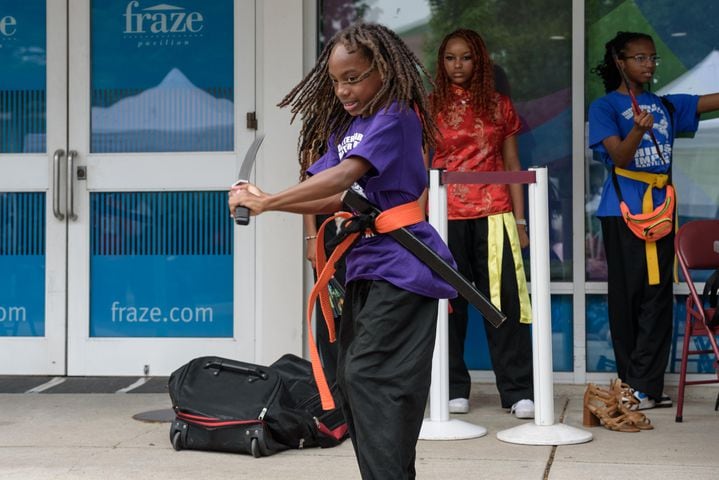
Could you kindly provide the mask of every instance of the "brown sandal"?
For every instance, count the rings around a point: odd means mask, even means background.
[[[629,416],[620,410],[617,398],[609,392],[591,383],[587,387],[584,395],[583,426],[590,427],[601,425],[608,429],[615,431],[631,433],[639,432],[640,429]]]
[[[634,395],[634,390],[627,384],[622,382],[618,377],[610,382],[610,392],[617,396],[617,399],[625,406],[629,409],[634,410],[639,403],[639,400]]]
[[[649,419],[645,414],[634,410],[639,402],[633,394],[633,391],[629,385],[621,381],[618,377],[610,383],[610,392],[615,395],[618,402],[618,406],[621,413],[626,414],[631,421],[641,430],[651,430],[654,428]]]

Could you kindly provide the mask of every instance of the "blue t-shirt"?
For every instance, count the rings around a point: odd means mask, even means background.
[[[673,139],[680,133],[696,132],[699,119],[697,112],[698,96],[681,94],[665,96],[674,107],[673,124],[669,117],[669,113],[658,96],[650,92],[644,92],[636,98],[641,110],[650,112],[654,119],[653,131],[661,150],[666,163],[659,156],[648,132],[644,135],[632,161],[625,169],[655,173],[668,173],[671,161]],[[614,91],[592,102],[589,109],[589,147],[597,153],[600,160],[610,169],[614,164],[602,142],[606,137],[617,136],[624,140],[634,125],[633,114],[630,96]],[[645,183],[617,175],[623,198],[632,213],[642,213],[642,199],[647,187]],[[610,173],[605,181],[602,192],[601,199],[596,215],[600,217],[605,216],[621,216],[618,199]],[[663,202],[666,194],[665,189],[653,189],[654,208]]]
[[[373,167],[357,182],[370,202],[383,211],[418,199],[427,186],[427,175],[422,156],[422,128],[416,113],[411,109],[402,109],[394,102],[386,109],[381,109],[372,116],[355,118],[340,142],[330,140],[327,153],[308,169],[308,173],[314,174],[338,164],[343,159],[351,156],[364,158]],[[431,298],[454,298],[457,294],[454,288],[438,276],[415,256],[387,234],[361,238],[348,253],[346,259],[346,282],[361,279],[384,280],[402,289]],[[434,228],[424,221],[407,228],[418,238],[452,266],[456,265],[448,248]]]

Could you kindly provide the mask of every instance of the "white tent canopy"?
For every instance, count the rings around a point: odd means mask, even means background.
[[[713,93],[719,91],[719,84],[716,79],[719,79],[719,50],[713,50],[700,62],[682,75],[660,89],[656,94],[663,95],[677,93],[684,93],[698,95]]]

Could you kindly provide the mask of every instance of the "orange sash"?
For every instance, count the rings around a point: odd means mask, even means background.
[[[336,342],[334,317],[331,306],[327,286],[336,271],[335,264],[353,244],[362,232],[349,233],[335,249],[327,260],[323,240],[326,225],[337,218],[344,218],[344,226],[350,226],[356,217],[348,212],[338,212],[323,223],[317,234],[318,239],[316,257],[317,280],[309,296],[307,311],[308,340],[313,373],[319,391],[323,409],[330,410],[336,407],[323,371],[316,343],[312,331],[312,315],[315,303],[319,296],[320,305],[328,329],[330,342]],[[418,202],[414,201],[394,207],[383,212],[374,219],[372,228],[365,232],[386,233],[404,227],[418,223],[425,220],[425,214]]]

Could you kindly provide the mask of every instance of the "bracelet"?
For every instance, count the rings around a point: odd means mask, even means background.
[[[305,236],[305,241],[307,241],[312,240],[317,238],[317,235],[307,235],[309,236]]]
[[[527,226],[527,222],[526,219],[515,219],[515,223],[518,225],[520,225]]]

